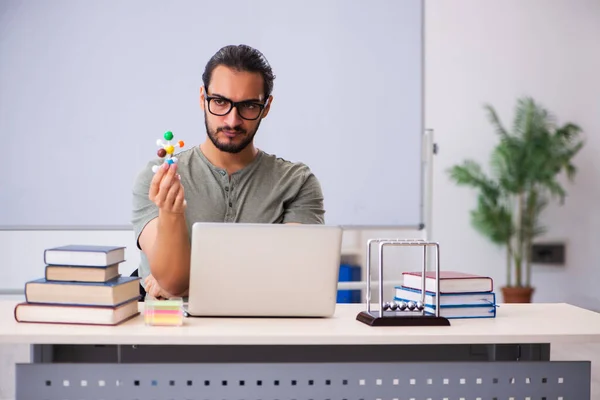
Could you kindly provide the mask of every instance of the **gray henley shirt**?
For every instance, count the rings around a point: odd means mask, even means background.
[[[248,166],[228,176],[226,171],[211,164],[201,151],[199,145],[176,154],[179,174],[184,188],[187,205],[185,215],[190,239],[193,222],[266,223],[283,223],[324,224],[324,201],[321,187],[317,178],[305,164],[291,162],[259,150],[257,156]],[[158,208],[149,198],[149,187],[153,177],[152,166],[162,164],[164,159],[154,159],[136,177],[133,188],[132,221],[136,242],[147,223],[158,216]],[[151,273],[145,253],[140,252],[141,260],[138,271],[142,280]]]

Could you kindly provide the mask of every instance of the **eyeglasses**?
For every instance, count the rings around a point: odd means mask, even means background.
[[[268,99],[264,104],[250,100],[238,102],[234,102],[222,96],[213,96],[207,95],[206,98],[208,105],[208,109],[211,114],[218,116],[222,116],[226,115],[235,107],[240,117],[246,120],[257,120],[268,103]]]

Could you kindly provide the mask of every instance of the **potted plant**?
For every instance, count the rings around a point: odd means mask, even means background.
[[[562,204],[567,194],[558,179],[564,173],[570,182],[575,178],[576,168],[572,161],[584,144],[579,138],[582,129],[573,123],[558,125],[554,117],[544,108],[528,96],[517,101],[513,123],[510,132],[502,123],[493,107],[489,105],[485,106],[490,121],[499,137],[499,141],[492,152],[490,161],[491,173],[486,173],[478,163],[470,159],[450,168],[448,172],[451,179],[459,185],[474,188],[478,193],[476,207],[469,213],[472,226],[492,242],[505,248],[506,254],[506,282],[502,290],[504,302],[511,303],[530,302],[534,291],[531,275],[531,247],[534,239],[544,233],[545,229],[541,223],[541,214],[551,199],[556,199]]]

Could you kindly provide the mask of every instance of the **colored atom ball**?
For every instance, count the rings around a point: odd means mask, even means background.
[[[165,131],[164,138],[165,140],[169,141],[173,139],[173,133],[171,131],[167,131],[166,133]]]
[[[165,149],[163,148],[162,148],[158,150],[157,155],[161,158],[165,157],[167,153]]]
[[[184,141],[180,140],[178,143],[179,147],[182,148],[184,147]]]
[[[173,154],[174,152],[174,146],[170,145],[166,146],[166,152],[169,154]]]

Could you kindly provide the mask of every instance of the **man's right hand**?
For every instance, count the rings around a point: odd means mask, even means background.
[[[163,289],[152,275],[148,275],[144,280],[145,284],[145,289],[148,294],[153,297],[158,298],[171,299],[169,298],[188,296],[188,290],[180,294],[175,295],[169,293]]]
[[[181,214],[185,211],[186,205],[183,186],[180,181],[180,176],[176,173],[177,169],[177,163],[172,164],[164,163],[156,172],[150,184],[149,199],[156,204],[160,211],[173,214]]]

